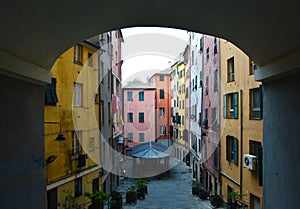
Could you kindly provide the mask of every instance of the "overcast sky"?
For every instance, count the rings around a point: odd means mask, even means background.
[[[171,66],[174,62],[184,50],[187,44],[189,36],[187,31],[183,30],[167,28],[151,27],[136,27],[134,28],[122,29],[122,33],[124,38],[124,42],[122,48],[122,57],[123,61],[122,70],[122,78],[125,83],[129,80],[132,80],[137,77],[144,81],[155,72],[166,69]]]

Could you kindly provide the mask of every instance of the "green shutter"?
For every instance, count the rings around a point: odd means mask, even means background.
[[[234,112],[233,116],[235,116],[232,118],[238,118],[238,93],[236,92],[234,93],[233,93],[234,107]]]
[[[218,160],[219,156],[218,158],[219,154],[218,148],[217,146],[214,152],[214,168],[217,169],[218,169],[219,165],[218,167]]]
[[[238,142],[236,138],[233,138],[233,154],[234,152],[233,157],[233,161],[237,166],[238,162]]]
[[[46,85],[45,89],[46,103],[47,104],[52,104],[53,102],[52,98],[51,93],[50,85],[48,85],[50,84]]]
[[[226,101],[227,97],[226,99],[227,95],[224,95],[223,99],[224,97],[223,102],[223,117],[226,118],[227,118],[227,99]]]
[[[263,90],[261,85],[259,89],[260,99],[260,119],[263,119]]]

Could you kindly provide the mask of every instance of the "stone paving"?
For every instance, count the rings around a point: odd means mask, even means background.
[[[165,179],[157,180],[151,180],[148,185],[148,193],[144,200],[138,200],[136,204],[126,204],[125,198],[127,189],[133,181],[131,179],[125,180],[123,184],[119,186],[118,191],[122,192],[123,200],[123,209],[212,209],[212,207],[209,200],[202,201],[197,197],[193,197],[191,190],[192,174],[188,172],[188,168],[184,163],[180,163],[172,169],[170,173],[170,177]]]

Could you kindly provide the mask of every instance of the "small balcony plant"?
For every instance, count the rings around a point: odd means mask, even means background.
[[[108,199],[109,195],[109,193],[105,193],[104,191],[97,191],[92,193],[88,192],[84,193],[86,194],[83,194],[91,200],[91,205],[87,208],[90,209],[103,209],[104,207],[104,201]]]
[[[120,192],[116,191],[112,191],[110,195],[111,197],[111,204],[110,209],[122,209],[122,194]]]

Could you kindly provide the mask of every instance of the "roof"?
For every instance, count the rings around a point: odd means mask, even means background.
[[[155,87],[147,83],[143,83],[142,81],[135,79],[135,80],[128,82],[126,86],[122,88],[125,89],[155,89]]]
[[[168,147],[156,142],[150,141],[151,142],[146,142],[135,146],[132,150],[132,157],[141,158],[152,158],[150,159],[157,158],[164,158],[169,156],[170,155],[166,152],[168,148]]]

